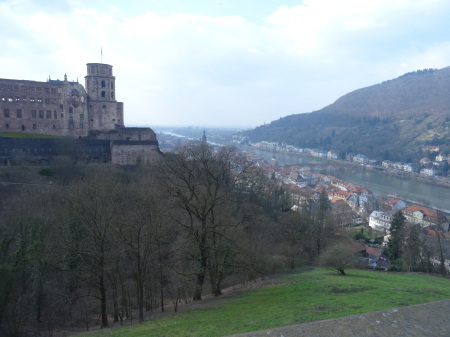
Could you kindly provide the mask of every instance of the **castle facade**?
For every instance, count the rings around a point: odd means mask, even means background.
[[[84,87],[77,81],[68,81],[65,74],[63,80],[53,80],[49,79],[45,82],[8,79],[0,79],[0,137],[2,132],[27,133],[58,136],[66,136],[79,139],[83,138],[110,141],[110,162],[120,164],[128,164],[145,163],[153,160],[159,152],[158,144],[155,133],[149,128],[125,128],[124,123],[124,116],[123,103],[116,100],[116,86],[112,65],[100,63],[88,63]],[[9,145],[5,145],[3,155],[14,151]],[[28,153],[39,153],[32,149]]]
[[[49,79],[45,82],[22,80],[0,79],[0,131],[19,132],[63,136],[86,137],[91,130],[107,131],[124,126],[123,115],[123,102],[116,102],[115,89],[115,78],[112,72],[112,66],[98,63],[88,63],[84,87],[78,82],[68,81],[66,74],[63,81]]]

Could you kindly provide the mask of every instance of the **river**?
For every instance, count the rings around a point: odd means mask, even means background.
[[[389,194],[395,194],[402,200],[432,207],[443,211],[450,214],[450,188],[441,187],[427,184],[423,182],[404,179],[384,174],[377,171],[359,170],[352,171],[329,171],[325,173],[334,176],[342,180],[366,187],[373,191],[376,196],[386,196]],[[269,161],[273,158],[278,161],[280,165],[311,164],[318,164],[326,162],[333,163],[329,161],[323,159],[305,156],[292,155],[281,153],[273,153],[265,151],[255,150],[251,150],[260,158]]]

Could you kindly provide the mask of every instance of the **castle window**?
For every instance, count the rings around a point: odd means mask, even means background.
[[[80,114],[80,120],[84,120],[84,114]]]
[[[44,118],[44,111],[43,110],[39,110],[39,118],[42,119]]]
[[[35,102],[35,98],[34,97],[30,97],[30,102]]]
[[[12,97],[8,97],[8,102],[13,102],[13,98]]]
[[[56,126],[55,125],[52,126],[54,130],[55,128],[56,130]]]
[[[101,97],[105,97],[106,96],[106,92],[104,91],[101,92]]]
[[[101,82],[101,87],[104,88],[106,87],[106,83],[103,79]]]
[[[31,116],[32,118],[36,118],[37,114],[36,115],[36,110],[31,110]]]
[[[60,110],[63,111],[64,106],[61,104],[60,106]]]
[[[111,92],[111,98],[115,99],[114,98],[114,92]]]
[[[6,129],[10,128],[9,127],[9,124],[5,124]]]
[[[22,125],[21,129],[24,130],[25,130],[25,125]]]
[[[74,123],[72,122],[70,123],[69,124],[69,128],[73,129],[74,127]]]
[[[54,119],[57,119],[57,113],[58,112],[54,111]]]
[[[20,97],[16,96],[15,99],[16,102],[20,102]]]
[[[32,128],[35,129],[36,129],[36,124],[33,124]]]
[[[50,88],[46,87],[45,90],[46,93],[49,93],[50,92]]]
[[[4,109],[4,116],[5,118],[9,118],[10,117],[10,113],[9,109]]]
[[[61,114],[61,118],[63,119],[64,118],[64,114],[62,112]]]
[[[55,88],[51,88],[51,93],[57,93],[57,89]]]
[[[62,93],[62,88],[58,88],[58,93],[62,94],[60,93]]]
[[[37,98],[37,102],[40,103],[42,103],[42,98]]]
[[[69,114],[72,114],[73,112],[73,108],[71,107],[69,107]]]
[[[91,66],[91,72],[94,73],[95,73],[95,67],[93,66]]]
[[[22,109],[16,109],[16,114],[17,118],[22,118]]]
[[[80,123],[79,126],[80,129],[83,129],[84,128],[84,124],[82,123]]]
[[[46,113],[46,117],[47,119],[51,119],[52,115],[51,110],[47,110]]]
[[[22,96],[22,101],[25,102],[27,101],[27,97],[26,96]]]
[[[103,105],[102,108],[106,109],[106,105]]]

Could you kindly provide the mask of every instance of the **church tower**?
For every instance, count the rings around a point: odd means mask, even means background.
[[[123,102],[116,102],[115,87],[115,78],[113,74],[111,65],[100,63],[87,63],[87,76],[85,76],[86,90],[88,96],[89,126],[90,130],[97,130],[104,131],[113,130],[117,127],[124,127],[123,114]]]

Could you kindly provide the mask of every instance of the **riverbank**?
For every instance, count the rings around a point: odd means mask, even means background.
[[[245,151],[256,153],[260,151],[271,154],[272,156],[279,157],[277,156],[295,157],[307,161],[293,164],[284,163],[281,165],[298,165],[321,164],[327,164],[331,165],[336,164],[342,165],[342,167],[347,167],[346,170],[367,171],[373,171],[400,179],[411,181],[415,181],[434,186],[444,187],[450,189],[450,178],[437,176],[425,176],[417,173],[394,170],[379,169],[371,166],[364,166],[353,162],[336,159],[314,157],[306,153],[293,153],[272,151],[261,149],[257,149],[250,147],[243,147]]]
[[[411,173],[399,171],[393,171],[383,170],[379,172],[386,174],[403,179],[409,179],[407,180],[417,181],[431,185],[443,187],[448,188],[450,188],[450,179],[445,177],[435,176],[424,176],[417,173]]]

